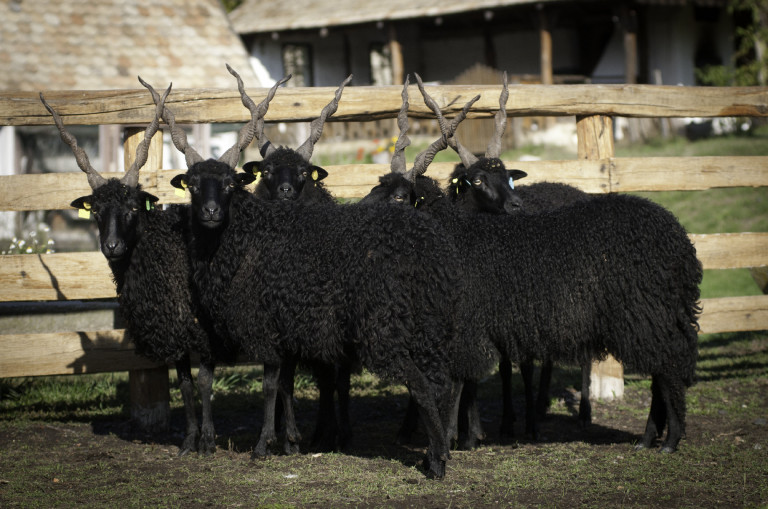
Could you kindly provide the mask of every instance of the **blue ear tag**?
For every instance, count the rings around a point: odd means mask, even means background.
[[[514,180],[511,176],[509,179],[509,184],[510,188],[514,189]]]

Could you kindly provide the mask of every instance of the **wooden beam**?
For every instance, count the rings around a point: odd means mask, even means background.
[[[28,301],[77,300],[103,298],[114,298],[116,294],[111,272],[103,255],[99,251],[85,253],[59,253],[32,255],[6,255],[0,257],[0,302]]]
[[[768,233],[731,233],[727,234],[693,234],[689,235],[697,251],[697,256],[705,269],[725,269],[759,267],[768,265]]]
[[[541,83],[544,85],[551,85],[553,81],[552,46],[552,37],[550,29],[549,16],[545,8],[540,3],[537,7],[539,11],[540,56],[540,63]]]
[[[595,114],[634,117],[662,117],[768,116],[768,90],[764,87],[687,87],[644,85],[527,85],[509,86],[508,116],[566,116]],[[144,89],[107,91],[46,91],[46,99],[59,111],[65,125],[139,124],[146,125],[153,116],[154,106],[148,93]],[[245,122],[250,119],[248,111],[242,105],[236,88],[225,90],[197,89],[174,89],[166,104],[173,109],[178,123],[200,123]],[[367,121],[396,117],[401,104],[401,85],[380,87],[364,86],[345,88],[344,97],[331,121]],[[267,122],[290,122],[311,121],[334,93],[335,87],[282,87],[272,101],[266,117]],[[480,93],[481,98],[473,107],[468,118],[490,118],[497,112],[501,85],[443,85],[426,88],[447,116],[455,115],[468,100]],[[36,92],[0,92],[0,125],[53,125],[52,118],[41,104]],[[421,101],[411,101],[409,116],[415,118],[433,118],[433,112]],[[267,89],[249,89],[248,93],[257,103],[266,96]],[[419,96],[415,88],[411,97]]]
[[[129,371],[129,380],[131,404],[131,418],[134,424],[141,430],[145,432],[166,432],[170,426],[170,399],[168,369],[163,366],[154,368],[133,369]],[[163,152],[162,132],[160,130],[152,139],[149,146],[147,160],[143,167],[143,171],[147,174],[155,176],[162,166]],[[125,168],[127,169],[136,161],[136,149],[144,139],[145,128],[129,127],[126,131],[124,145]],[[162,256],[163,252],[156,255]]]
[[[0,378],[28,376],[68,375],[121,371],[133,369],[155,368],[161,365],[138,356],[134,353],[134,345],[126,336],[124,330],[105,330],[89,332],[68,332],[0,335]]]
[[[713,333],[741,331],[764,330],[768,329],[768,294],[759,296],[751,296],[702,299],[701,303],[703,311],[699,319],[700,333]]]
[[[403,58],[402,47],[398,39],[396,26],[390,23],[389,28],[389,44],[392,68],[392,84],[404,83],[404,62]]]
[[[590,115],[588,116],[577,116],[577,156],[579,160],[608,160],[614,157],[613,125],[611,117],[600,115]],[[623,367],[612,355],[608,355],[604,361],[593,363],[591,367],[590,380],[590,397],[607,400],[619,399],[623,398],[624,391],[623,374]]]
[[[768,156],[720,156],[716,157],[675,157],[586,159],[555,161],[505,161],[507,168],[516,168],[529,172],[522,185],[543,181],[554,181],[573,185],[588,193],[597,193],[638,191],[701,190],[722,187],[760,187],[768,184]],[[71,201],[80,196],[90,194],[90,188],[80,172],[0,176],[0,210],[41,210],[68,209]],[[358,198],[366,195],[378,182],[378,178],[389,171],[389,164],[347,164],[326,166],[329,175],[325,182],[332,194],[340,198]],[[153,172],[142,170],[140,180],[143,188],[158,197],[161,203],[187,203],[190,198],[177,196],[169,180],[186,170],[170,169]],[[456,163],[431,163],[428,175],[445,184]],[[121,177],[123,173],[105,173],[106,177]]]

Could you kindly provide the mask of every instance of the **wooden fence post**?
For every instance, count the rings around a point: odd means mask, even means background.
[[[129,370],[129,381],[131,404],[131,419],[138,429],[145,432],[163,432],[168,430],[170,426],[170,397],[168,367],[162,366],[157,368]],[[159,130],[151,140],[147,162],[141,170],[142,176],[143,188],[150,193],[157,192],[152,188],[157,186],[157,172],[162,166],[163,130]],[[126,170],[133,163],[137,146],[144,138],[144,128],[127,127],[125,131],[124,152],[124,161]],[[150,185],[146,184],[146,175],[150,175]]]
[[[605,115],[577,116],[578,158],[592,160],[606,159],[614,157],[614,143],[612,118]],[[608,400],[618,399],[622,398],[624,393],[623,374],[623,367],[615,358],[609,356],[604,362],[594,362],[591,367],[590,384],[590,397]]]

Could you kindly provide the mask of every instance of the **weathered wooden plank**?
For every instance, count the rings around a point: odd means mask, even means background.
[[[133,369],[155,368],[160,365],[135,355],[133,343],[125,336],[124,330],[106,330],[94,332],[70,332],[31,334],[0,335],[0,378],[26,376],[65,375],[121,371]]]
[[[706,269],[724,269],[758,267],[768,265],[768,233],[730,233],[726,234],[693,234],[689,235],[696,248],[698,258]]]
[[[83,299],[108,298],[116,297],[110,270],[101,252],[81,253],[58,253],[38,255],[14,255],[0,256],[0,302],[16,301]],[[768,265],[768,233],[735,233],[731,234],[692,234],[691,239],[696,244],[697,254],[705,269],[745,268]]]
[[[756,187],[768,185],[768,156],[744,156],[740,157],[714,156],[712,157],[659,157],[637,158],[614,158],[611,173],[611,190],[615,192],[630,191],[701,190],[720,187]]]
[[[738,331],[768,330],[768,294],[758,296],[750,296],[702,299],[702,313],[699,319],[700,333],[714,333]]]
[[[57,333],[0,335],[0,378],[10,377],[55,375],[109,372],[154,368],[161,366],[135,355],[133,343],[125,336],[124,330],[107,330],[94,332],[65,332]],[[699,320],[702,334],[745,330],[768,330],[768,296],[752,296],[702,299],[703,312]]]
[[[702,190],[719,187],[756,187],[768,185],[768,157],[760,156],[732,157],[715,157],[641,158],[611,158],[595,160],[531,161],[505,161],[506,167],[525,170],[529,175],[521,184],[528,184],[543,181],[561,182],[575,186],[589,193],[598,193],[632,191]],[[0,176],[0,210],[38,210],[67,209],[71,200],[91,192],[86,180],[81,172]],[[339,198],[363,197],[377,184],[379,177],[390,170],[387,164],[347,164],[326,166],[329,175],[325,182],[331,192]],[[169,182],[174,176],[186,170],[170,169],[153,172],[142,170],[140,180],[144,189],[159,197],[161,203],[187,203],[188,197],[178,197]],[[429,175],[445,185],[455,163],[443,162],[430,164]],[[106,177],[122,177],[123,173],[104,173]]]
[[[592,85],[511,85],[507,109],[509,116],[618,115],[632,117],[673,117],[768,116],[768,87],[687,87],[644,85]],[[45,91],[46,100],[60,113],[66,125],[145,124],[152,118],[153,105],[148,91],[138,89],[103,91]],[[248,111],[242,106],[234,83],[232,89],[174,89],[166,104],[174,110],[178,123],[246,122],[249,118]],[[372,87],[346,87],[338,110],[330,121],[366,121],[396,117],[401,104],[401,86]],[[307,121],[313,119],[333,95],[333,87],[294,87],[281,89],[272,100],[266,121]],[[477,94],[482,95],[469,114],[469,118],[483,118],[492,116],[498,108],[500,85],[443,85],[427,87],[429,93],[448,115],[456,114],[466,102]],[[0,93],[0,125],[51,125],[53,120],[41,104],[37,93],[12,91]],[[432,113],[419,99],[411,101],[409,112],[412,117],[432,118]],[[267,88],[248,89],[249,94],[257,103],[266,96]],[[420,97],[415,87],[410,97]]]
[[[8,255],[0,257],[0,301],[6,302],[19,301],[41,301],[112,298],[116,295],[111,273],[106,260],[100,252],[88,252],[86,253],[58,253],[34,255]]]

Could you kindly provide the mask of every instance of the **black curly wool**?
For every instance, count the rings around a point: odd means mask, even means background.
[[[697,319],[701,266],[684,229],[670,212],[648,200],[626,195],[597,196],[536,213],[498,214],[476,214],[454,204],[454,200],[434,199],[428,212],[443,224],[461,250],[463,273],[475,312],[469,332],[480,342],[492,342],[503,355],[522,364],[537,359],[583,364],[611,354],[629,370],[652,375],[654,399],[642,445],[647,447],[668,421],[670,429],[664,450],[674,450],[684,429],[685,411],[684,388],[692,383],[697,357]],[[427,193],[436,186],[425,177],[416,178],[416,197]],[[380,182],[392,185],[393,176],[385,176]],[[383,185],[371,193],[384,193]]]
[[[496,359],[492,348],[459,353],[456,344],[457,326],[471,309],[457,305],[463,279],[455,249],[437,224],[413,210],[359,205],[344,206],[262,201],[237,188],[232,195],[227,225],[212,234],[199,225],[193,226],[195,238],[192,255],[201,302],[226,338],[252,358],[274,365],[295,352],[305,359],[335,362],[352,352],[370,371],[385,379],[405,383],[430,414],[436,412],[435,395],[445,391],[452,380],[462,378],[470,365],[474,376],[489,372]],[[442,477],[440,462],[448,455],[439,420],[430,435],[431,475]],[[209,176],[227,170],[198,164],[186,173],[191,180],[197,172]],[[456,322],[446,322],[445,316],[456,316]]]
[[[211,454],[215,449],[215,436],[210,407],[212,376],[216,360],[233,360],[233,354],[217,341],[212,341],[193,294],[187,248],[189,233],[189,206],[174,206],[166,210],[156,210],[153,203],[157,199],[142,191],[140,186],[130,187],[115,179],[110,179],[93,191],[93,195],[79,200],[88,200],[99,226],[101,249],[107,258],[115,281],[120,311],[126,322],[127,333],[134,343],[137,354],[157,362],[175,364],[186,415],[186,432],[180,455],[196,449],[202,454]],[[190,359],[192,353],[198,354],[200,359],[198,381],[203,411],[202,426],[199,430],[195,411]]]
[[[138,217],[135,229],[131,232],[133,239],[127,245],[128,253],[121,260],[109,262],[115,282],[121,312],[127,323],[127,328],[139,355],[158,362],[173,363],[192,350],[205,358],[211,358],[212,354],[207,336],[197,321],[190,286],[190,273],[186,250],[185,231],[188,227],[188,207],[175,206],[166,211],[158,210],[151,206],[149,212],[140,188],[128,188],[115,179],[111,179],[93,192],[93,206],[94,214],[104,207],[115,206],[135,210]]]

